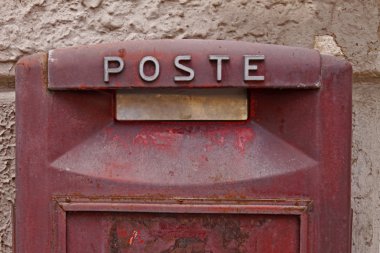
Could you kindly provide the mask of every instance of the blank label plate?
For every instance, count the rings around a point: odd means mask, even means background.
[[[231,121],[242,120],[246,120],[248,116],[247,89],[242,89],[225,88],[221,89],[151,89],[147,90],[137,89],[121,91],[117,91],[116,98],[116,119],[121,121],[158,120],[171,120],[175,121],[198,120],[227,120]]]

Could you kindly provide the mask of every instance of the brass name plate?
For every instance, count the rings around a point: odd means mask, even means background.
[[[141,89],[121,90],[117,91],[116,98],[116,119],[122,121],[150,121],[154,120],[173,121],[184,121],[195,120],[199,121],[210,120],[232,121],[245,120],[248,118],[248,113],[247,90],[236,88],[221,88],[217,89]]]

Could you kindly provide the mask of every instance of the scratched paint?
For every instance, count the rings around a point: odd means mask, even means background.
[[[227,125],[223,123],[213,125],[207,124],[201,124],[194,122],[191,126],[183,127],[179,123],[163,124],[158,124],[154,126],[148,126],[117,124],[111,125],[103,129],[63,155],[53,162],[52,166],[58,170],[65,170],[69,168],[71,173],[81,174],[121,181],[138,182],[150,184],[166,185],[213,184],[229,182],[234,183],[292,173],[298,170],[309,169],[317,165],[316,161],[258,124],[249,122]],[[276,155],[272,157],[274,151]]]
[[[239,129],[239,131],[235,131],[235,145],[238,150],[242,153],[246,150],[245,149],[247,143],[252,141],[254,137],[254,133],[252,129],[250,128],[241,128],[243,129]]]
[[[96,252],[127,253],[133,252],[184,253],[194,252],[203,253],[229,253],[233,252],[240,253],[298,253],[299,241],[299,221],[296,216],[276,215],[239,215],[217,214],[160,214],[138,213],[92,213],[70,214],[68,220],[68,228],[70,232],[68,236],[68,253],[85,253],[92,252],[92,247],[99,250]],[[83,231],[91,229],[91,236]],[[80,249],[76,245],[81,245]]]

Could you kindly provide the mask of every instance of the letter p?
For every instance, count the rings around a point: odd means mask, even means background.
[[[104,57],[104,82],[109,82],[109,74],[114,74],[119,73],[123,70],[124,66],[124,62],[122,58],[115,56],[106,56],[108,57]],[[116,62],[118,63],[118,67],[115,67],[111,68],[110,65],[111,62]]]

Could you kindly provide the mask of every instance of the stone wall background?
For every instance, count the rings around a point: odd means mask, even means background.
[[[225,39],[316,48],[322,52],[343,57],[352,63],[354,69],[353,112],[352,203],[354,211],[353,234],[353,253],[380,253],[380,85],[379,16],[380,0],[370,0],[196,0],[10,0],[1,2],[0,7],[0,189],[0,253],[12,253],[11,218],[11,209],[14,202],[15,152],[14,64],[21,56],[56,48],[78,45],[137,39],[162,39],[166,38],[179,39],[195,38],[202,39]]]

